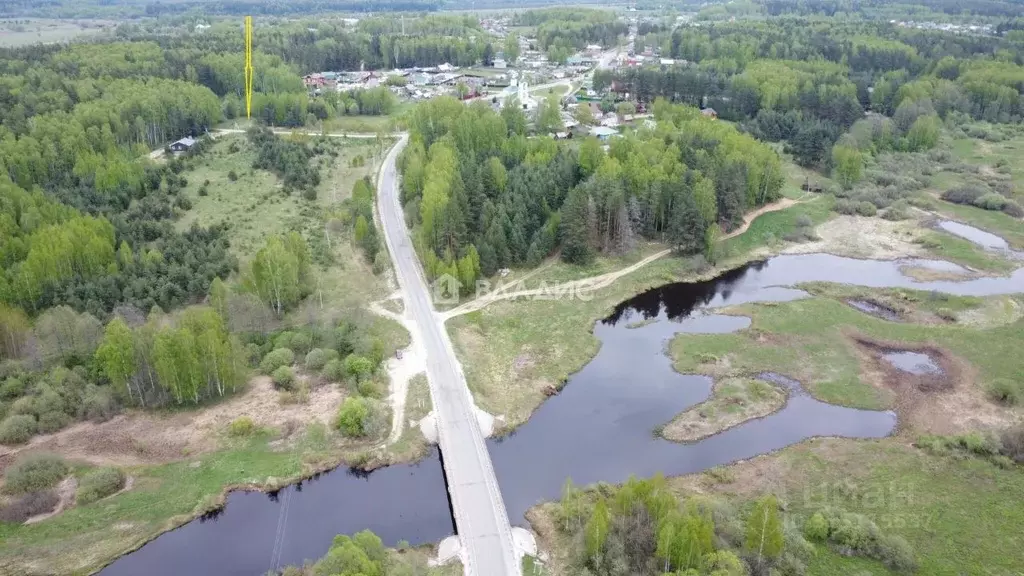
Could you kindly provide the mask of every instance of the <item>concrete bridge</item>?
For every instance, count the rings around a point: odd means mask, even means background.
[[[476,415],[476,409],[442,319],[435,311],[431,294],[407,230],[400,201],[396,159],[407,143],[408,135],[403,134],[387,155],[379,175],[378,205],[385,238],[408,311],[414,320],[427,356],[427,372],[437,425],[439,443],[467,576],[519,576],[520,568],[510,525],[488,451]]]

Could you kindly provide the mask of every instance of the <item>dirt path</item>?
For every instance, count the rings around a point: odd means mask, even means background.
[[[411,344],[403,350],[401,359],[393,357],[386,362],[386,369],[391,383],[390,390],[390,402],[392,410],[392,422],[391,433],[387,441],[388,444],[397,442],[400,438],[404,429],[406,403],[408,395],[409,383],[414,376],[425,371],[426,367],[426,354],[417,336],[418,332],[412,325],[413,321],[406,313],[396,313],[383,307],[381,302],[373,302],[370,307],[371,311],[381,316],[394,320],[403,326],[410,334]]]
[[[666,249],[649,256],[638,262],[618,270],[553,286],[547,286],[540,288],[515,291],[502,290],[494,292],[468,302],[441,314],[444,320],[479,310],[496,301],[525,297],[564,293],[585,293],[605,288],[617,280],[670,253],[672,249]],[[755,219],[763,214],[784,209],[808,200],[802,198],[798,200],[784,198],[774,203],[766,205],[745,215],[743,225],[720,238],[720,240],[725,240],[744,233]],[[514,285],[520,284],[533,275],[535,271],[518,280]]]

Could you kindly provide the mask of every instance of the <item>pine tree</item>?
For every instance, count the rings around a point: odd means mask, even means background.
[[[562,240],[562,257],[565,261],[576,264],[584,265],[590,262],[594,256],[593,247],[591,243],[592,230],[588,228],[592,225],[592,211],[589,201],[589,197],[582,187],[578,187],[570,192],[562,208],[561,229],[560,233]]]

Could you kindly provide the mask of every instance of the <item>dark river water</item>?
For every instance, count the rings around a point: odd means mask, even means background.
[[[715,307],[757,301],[785,301],[805,296],[791,286],[802,282],[827,281],[874,287],[908,287],[966,295],[982,295],[1024,292],[1024,268],[1005,278],[985,278],[962,282],[917,283],[899,273],[900,262],[858,260],[825,255],[790,255],[743,267],[707,282],[672,284],[649,291],[620,304],[607,318],[595,324],[594,334],[601,342],[599,354],[569,380],[562,392],[546,401],[525,424],[506,437],[487,441],[511,523],[525,525],[524,512],[536,503],[557,498],[567,477],[579,484],[625,481],[631,474],[640,477],[691,473],[776,450],[814,436],[881,437],[889,434],[897,424],[894,413],[857,410],[822,403],[801,392],[797,383],[766,374],[792,391],[784,409],[692,444],[676,444],[657,437],[653,431],[681,411],[708,398],[712,382],[704,376],[676,374],[664,349],[673,335],[680,333],[727,333],[749,326],[749,318],[714,314]],[[231,493],[224,511],[214,518],[195,521],[163,535],[102,570],[104,576],[178,576],[182,574],[251,575],[321,557],[335,535],[371,529],[391,546],[404,539],[415,545],[434,542],[454,533],[439,454],[436,450],[418,464],[391,466],[363,476],[339,469],[270,496],[262,493]]]

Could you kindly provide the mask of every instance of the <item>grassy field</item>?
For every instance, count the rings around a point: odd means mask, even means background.
[[[9,574],[30,573],[89,573],[118,555],[135,548],[159,534],[217,506],[227,486],[273,487],[336,464],[345,455],[352,457],[364,447],[355,445],[344,448],[339,436],[322,426],[313,426],[287,441],[288,449],[273,448],[270,443],[279,436],[275,431],[262,431],[249,438],[233,440],[225,438],[222,450],[179,462],[157,466],[128,468],[125,472],[134,478],[134,488],[126,493],[85,506],[77,506],[47,521],[29,525],[0,524],[0,571]]]
[[[15,20],[0,20],[0,47],[16,47],[40,43],[44,44],[63,43],[85,36],[93,36],[114,30],[117,22],[101,20],[74,20],[40,19],[19,19]]]
[[[782,496],[788,515],[800,521],[826,505],[864,514],[888,534],[904,536],[914,549],[921,565],[917,573],[938,576],[972,574],[1013,575],[1024,565],[1024,555],[1019,528],[1024,522],[1024,509],[1014,504],[1024,487],[1024,473],[1020,468],[1005,470],[983,460],[929,455],[898,440],[860,441],[841,439],[815,439],[777,453],[725,468],[725,474],[716,476],[734,479],[730,482],[718,482],[708,474],[671,480],[681,490],[692,490],[695,484],[726,499],[744,501],[758,493],[770,491]],[[892,575],[880,562],[843,556],[818,545],[808,565],[808,573],[817,576],[844,576],[852,574]]]
[[[766,214],[756,219],[745,233],[724,242],[718,267],[708,267],[674,257],[659,259],[618,280],[608,287],[582,295],[587,299],[567,298],[556,300],[522,300],[497,302],[482,310],[448,320],[448,329],[465,370],[468,384],[478,404],[490,413],[504,415],[508,426],[514,427],[524,422],[545,397],[545,389],[560,388],[568,376],[583,366],[597,352],[599,343],[592,333],[593,323],[607,314],[620,302],[644,290],[671,282],[712,277],[751,258],[753,249],[764,244],[769,234],[778,239],[792,230],[798,217],[804,214],[819,222],[828,216],[827,200],[822,199]],[[592,266],[582,269],[555,261],[528,279],[527,284],[531,288],[541,281],[555,283],[603,273],[623,267],[661,248],[656,245],[649,245],[622,259],[598,259]]]
[[[193,206],[178,219],[177,226],[185,230],[194,223],[208,225],[226,222],[231,226],[229,233],[233,251],[243,260],[252,256],[263,244],[267,236],[295,230],[308,233],[311,227],[318,227],[319,211],[348,197],[355,180],[371,173],[372,144],[361,140],[332,139],[328,141],[338,153],[338,158],[318,157],[312,161],[321,163],[321,180],[316,201],[304,200],[299,193],[285,194],[277,176],[267,171],[252,168],[256,153],[242,134],[228,134],[217,139],[193,170],[184,173],[189,183],[185,190]],[[362,155],[367,161],[363,167],[351,167],[351,159]],[[203,196],[199,192],[205,186],[208,195]],[[230,178],[231,171],[237,175],[236,181]],[[238,147],[238,152],[231,152],[232,146]]]
[[[836,299],[818,297],[788,303],[743,305],[728,310],[732,313],[750,315],[753,323],[749,329],[732,334],[710,335],[677,335],[669,349],[676,369],[684,373],[708,373],[719,377],[740,375],[766,370],[782,373],[800,380],[814,396],[826,402],[855,407],[876,409],[894,406],[895,398],[891,390],[875,385],[863,376],[862,353],[855,341],[856,337],[911,347],[927,345],[939,346],[967,362],[978,376],[962,385],[977,388],[975,397],[984,397],[988,383],[1016,378],[1021,366],[1014,353],[1024,335],[1024,324],[1011,315],[1007,324],[982,330],[975,325],[901,323],[888,322],[860,312]],[[936,297],[936,302],[929,303],[930,295],[905,291],[910,300],[904,300],[909,308],[945,307],[951,315],[962,314],[981,306],[981,301]]]

